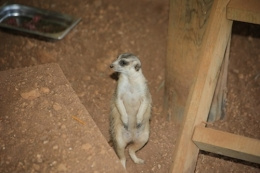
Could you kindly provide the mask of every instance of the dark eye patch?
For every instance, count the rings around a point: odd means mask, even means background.
[[[126,66],[130,63],[124,60],[120,60],[122,61],[119,61],[119,65],[122,66]]]

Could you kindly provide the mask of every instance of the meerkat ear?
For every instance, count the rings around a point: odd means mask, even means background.
[[[138,71],[140,70],[141,66],[141,64],[136,64],[135,66],[135,70]]]

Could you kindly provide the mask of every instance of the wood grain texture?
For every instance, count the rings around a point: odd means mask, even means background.
[[[260,24],[260,1],[258,0],[246,0],[248,1],[242,0],[230,0],[230,1],[227,7],[227,18],[231,20],[233,20],[245,22],[257,24]]]
[[[260,140],[255,139],[242,136],[216,130],[199,126],[195,128],[194,134],[192,139],[193,141],[199,149],[210,152],[226,156],[243,160],[251,162],[260,164]]]
[[[197,68],[199,51],[200,51],[202,42],[205,32],[207,24],[207,21],[212,4],[213,0],[191,0],[193,1],[185,0],[171,0],[170,3],[169,26],[168,29],[168,43],[167,48],[166,69],[165,108],[170,118],[172,118],[176,121],[181,122],[183,115],[184,110],[190,89],[191,86],[194,80],[194,75]]]
[[[173,156],[173,163],[171,169],[171,173],[182,172],[188,173],[194,171],[196,165],[197,157],[199,150],[196,145],[191,141],[192,137],[195,126],[206,120],[208,115],[216,84],[222,62],[228,41],[231,33],[232,21],[226,19],[226,7],[229,0],[219,0],[214,2],[211,11],[206,32],[204,38],[202,42],[201,50],[199,54],[199,61],[197,70],[195,73],[195,80],[190,92],[184,114],[184,120],[181,126],[180,132],[175,149]]]
[[[225,52],[225,56],[223,62],[221,66],[221,70],[220,74],[218,78],[217,85],[214,94],[210,109],[209,115],[207,121],[209,122],[213,122],[224,118],[225,117],[227,97],[227,84],[228,68],[229,60],[230,48],[231,36],[230,36],[227,47]]]

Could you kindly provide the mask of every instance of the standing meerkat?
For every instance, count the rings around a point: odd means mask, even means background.
[[[129,144],[129,154],[131,158],[134,162],[139,164],[145,161],[136,156],[136,152],[144,146],[147,142],[149,138],[149,122],[151,115],[151,105],[152,101],[150,92],[147,85],[146,80],[142,73],[141,64],[140,60],[134,55],[129,53],[125,53],[118,56],[118,57],[110,66],[113,70],[119,73],[119,77],[117,87],[113,96],[111,105],[110,124],[110,131],[115,150],[123,166],[126,167],[125,147]]]

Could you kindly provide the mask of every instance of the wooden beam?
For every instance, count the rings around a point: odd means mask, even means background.
[[[218,75],[220,68],[224,55],[226,49],[227,43],[231,33],[232,21],[226,19],[226,7],[229,0],[216,0],[213,4],[206,32],[203,40],[202,45],[201,51],[199,55],[200,62],[197,70],[195,80],[191,90],[189,96],[185,110],[184,115],[184,120],[181,126],[180,132],[175,149],[173,156],[173,163],[171,167],[171,172],[174,173],[179,172],[183,173],[187,173],[194,172],[196,164],[198,154],[199,150],[197,146],[192,142],[192,137],[195,126],[199,124],[203,121],[206,121],[211,103],[217,80]]]
[[[172,119],[176,122],[180,123],[182,120],[184,111],[188,97],[194,78],[195,74],[198,64],[198,57],[201,47],[203,38],[205,34],[208,18],[212,4],[213,4],[213,0],[202,1],[192,0],[170,0],[170,9],[168,31],[167,57],[166,60],[166,70],[165,101],[165,112],[167,112],[169,120]]]
[[[257,24],[260,24],[260,1],[258,0],[246,0],[248,1],[242,0],[230,0],[230,1],[227,7],[227,18],[231,20],[233,20],[245,22]]]
[[[207,121],[209,122],[213,122],[224,118],[225,116],[225,112],[227,97],[226,99],[227,87],[227,82],[228,70],[229,58],[230,50],[231,36],[230,36],[224,58],[221,68],[220,74],[218,78],[217,85],[214,94]]]
[[[247,161],[260,164],[260,140],[255,139],[242,136],[229,133],[216,130],[199,126],[195,128],[195,129],[192,140],[196,145],[199,149],[210,152],[230,157]]]

